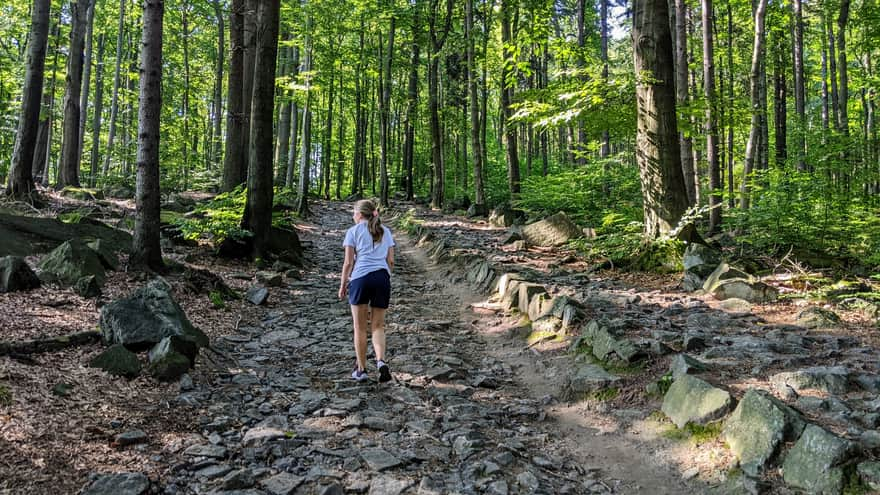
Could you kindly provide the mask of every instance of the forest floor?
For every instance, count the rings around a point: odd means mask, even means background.
[[[136,472],[149,475],[156,493],[529,493],[702,493],[724,482],[733,463],[719,436],[684,438],[655,413],[661,401],[645,394],[644,388],[668,370],[668,357],[653,359],[639,370],[621,370],[623,380],[616,396],[572,401],[565,399],[561,385],[580,360],[562,343],[548,341],[528,346],[521,334],[519,317],[494,310],[452,267],[433,263],[415,241],[397,230],[398,264],[393,280],[394,296],[387,321],[389,360],[395,380],[386,384],[352,382],[351,319],[347,304],[337,299],[342,237],[350,222],[349,204],[319,202],[308,222],[297,223],[307,260],[300,277],[285,279],[262,307],[236,299],[217,309],[207,296],[176,275],[167,276],[176,297],[194,324],[206,332],[219,353],[201,355],[188,384],[163,384],[145,376],[132,380],[111,377],[86,365],[103,348],[98,344],[33,356],[32,361],[0,357],[0,383],[12,396],[0,401],[0,493],[76,493],[99,473]],[[795,350],[775,346],[781,324],[792,322],[803,307],[794,301],[754,307],[747,315],[730,315],[707,298],[687,295],[677,289],[677,277],[604,271],[584,273],[588,266],[571,251],[532,249],[515,253],[501,243],[505,230],[455,217],[420,210],[418,220],[458,249],[474,251],[504,266],[542,272],[549,291],[587,301],[591,316],[609,315],[628,319],[634,336],[700,329],[720,359],[713,363],[712,381],[725,384],[734,394],[751,386],[769,388],[769,376],[778,371],[833,361],[870,373],[878,364],[861,337],[876,335],[863,317],[849,312],[835,331],[811,332]],[[144,275],[122,271],[111,274],[100,298],[86,301],[67,289],[48,286],[25,294],[0,294],[0,322],[4,340],[20,340],[94,329],[100,306],[144,283]],[[166,257],[215,273],[240,293],[256,283],[254,266],[217,259],[204,247],[167,249]],[[808,412],[810,419],[846,433],[848,425],[823,410]],[[123,446],[118,434],[141,429],[147,441]]]

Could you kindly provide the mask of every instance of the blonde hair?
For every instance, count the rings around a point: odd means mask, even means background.
[[[374,243],[380,242],[383,236],[384,232],[380,218],[378,214],[378,210],[375,203],[369,200],[360,200],[355,203],[354,210],[360,213],[364,218],[368,219],[368,229],[372,237]]]

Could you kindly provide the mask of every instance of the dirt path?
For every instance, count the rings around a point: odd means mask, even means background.
[[[528,374],[516,357],[497,352],[498,341],[480,333],[481,319],[461,313],[468,299],[463,287],[446,283],[414,245],[398,232],[398,266],[395,271],[393,307],[388,319],[389,360],[396,381],[387,384],[356,385],[349,377],[353,362],[348,305],[336,299],[342,236],[351,219],[346,205],[318,205],[319,225],[306,236],[312,264],[303,281],[290,284],[282,297],[257,325],[244,325],[220,344],[236,362],[231,372],[182,395],[183,399],[201,406],[203,432],[180,447],[180,459],[165,481],[165,493],[357,493],[386,494],[411,493],[695,493],[673,473],[609,438],[585,429],[541,397],[539,382],[523,383],[518,377]]]

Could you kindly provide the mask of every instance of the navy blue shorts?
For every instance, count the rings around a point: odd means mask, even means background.
[[[379,269],[356,279],[350,281],[348,290],[349,296],[349,303],[352,305],[359,305],[368,304],[373,308],[387,309],[389,305],[391,292],[390,275],[386,269]]]

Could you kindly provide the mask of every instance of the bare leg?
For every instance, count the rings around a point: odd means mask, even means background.
[[[368,305],[350,305],[354,323],[354,344],[358,368],[362,370],[366,370],[367,335],[366,337],[367,327],[367,315]]]
[[[385,332],[385,316],[386,310],[381,308],[372,308],[371,324],[372,338],[372,342],[377,361],[385,358],[386,341]]]

